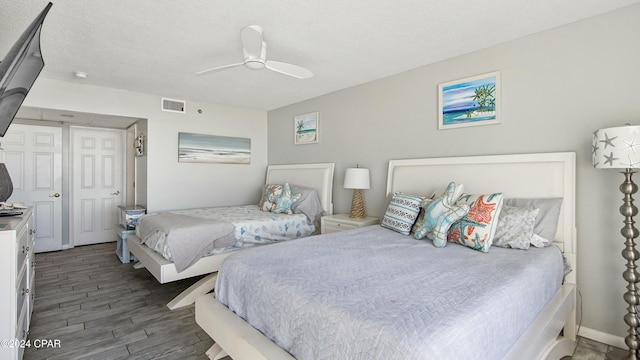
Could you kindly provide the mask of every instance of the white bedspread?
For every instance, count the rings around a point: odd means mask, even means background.
[[[318,236],[239,252],[226,259],[219,272],[215,289],[216,298],[299,360],[346,359],[501,359],[561,285],[563,274],[563,258],[557,247],[523,250],[492,248],[486,254],[452,243],[443,248],[435,248],[430,241],[419,241],[376,225],[364,228]]]

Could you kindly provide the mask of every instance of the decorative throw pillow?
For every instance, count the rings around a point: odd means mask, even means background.
[[[285,183],[283,184],[275,184],[265,185],[263,188],[263,195],[259,205],[261,210],[276,213],[281,213],[292,214],[291,205],[301,197],[301,194],[292,195],[289,183]]]
[[[467,215],[452,224],[449,230],[447,238],[449,240],[482,252],[487,253],[492,244],[497,224],[503,201],[503,193],[493,193],[495,194],[477,195],[464,194],[458,200],[457,204],[465,204],[469,205],[470,209]]]
[[[270,204],[265,204],[269,202],[268,199],[269,188],[275,186],[280,186],[282,185],[272,184],[266,184],[261,186],[261,197],[258,205],[261,211],[269,211],[268,208],[271,208]]]
[[[425,213],[421,228],[415,234],[415,239],[421,239],[426,236],[431,239],[436,247],[445,247],[447,240],[447,232],[452,223],[460,219],[469,212],[469,205],[465,204],[456,205],[456,201],[463,190],[463,184],[456,185],[454,182],[451,182],[443,195],[437,198],[425,208]]]
[[[391,199],[381,222],[381,226],[398,232],[405,235],[409,235],[419,213],[421,204],[424,199],[423,197],[414,196],[396,192]]]
[[[292,195],[291,190],[289,184],[285,182],[282,186],[282,191],[276,191],[272,194],[270,194],[269,199],[270,201],[275,203],[275,207],[269,210],[274,213],[279,213],[292,214],[293,212],[291,208],[294,202],[301,198],[301,194]]]
[[[535,208],[539,209],[539,213],[536,219],[534,227],[534,233],[537,234],[543,238],[553,241],[557,230],[561,206],[564,198],[511,198],[509,199],[505,199],[505,205],[526,208]]]
[[[262,186],[262,196],[260,201],[258,205],[262,211],[270,211],[276,207],[276,203],[270,199],[274,199],[275,194],[282,193],[283,185],[281,184],[267,184]]]
[[[505,204],[500,214],[496,231],[494,242],[494,246],[515,248],[516,249],[528,249],[534,234],[534,229],[536,217],[539,213],[539,209],[514,207]]]

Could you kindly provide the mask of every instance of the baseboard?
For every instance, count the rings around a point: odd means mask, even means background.
[[[578,335],[598,342],[617,347],[623,349],[627,348],[623,337],[618,336],[606,333],[596,330],[584,327],[580,327]]]

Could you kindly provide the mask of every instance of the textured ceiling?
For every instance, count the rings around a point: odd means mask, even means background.
[[[154,94],[166,97],[201,101],[253,109],[269,110],[395,74],[636,3],[640,0],[322,0],[56,0],[45,22],[41,38],[43,55],[46,65],[41,76],[51,78]],[[195,75],[199,70],[242,61],[239,30],[250,24],[262,25],[268,46],[267,59],[293,63],[310,69],[314,74],[312,79],[300,80],[266,70],[251,70],[241,67],[204,75]],[[0,56],[4,56],[12,44],[47,2],[38,0],[1,0],[0,5]],[[87,72],[89,77],[82,80],[74,77],[73,71]]]

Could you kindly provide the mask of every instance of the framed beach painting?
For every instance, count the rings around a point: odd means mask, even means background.
[[[501,98],[500,97],[500,72],[493,72],[484,74],[453,81],[440,84],[438,87],[438,116],[439,120],[438,129],[447,129],[482,125],[497,124],[501,122],[500,115]]]
[[[318,112],[306,113],[308,114],[299,115],[294,117],[294,142],[296,145],[305,144],[309,144],[318,143]]]
[[[247,164],[250,164],[251,156],[251,138],[245,138],[221,136],[180,132],[178,144],[178,162],[205,163]]]

